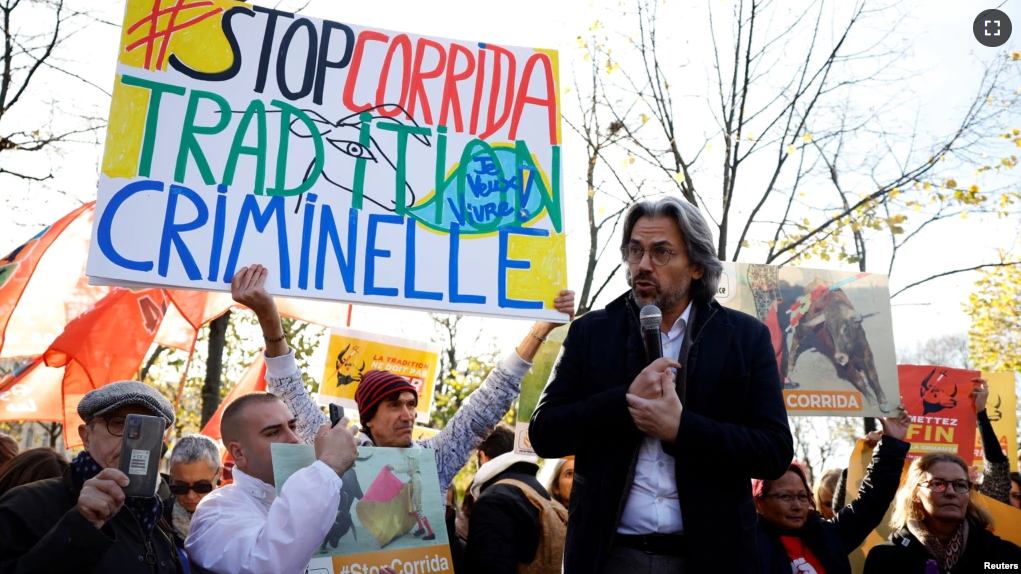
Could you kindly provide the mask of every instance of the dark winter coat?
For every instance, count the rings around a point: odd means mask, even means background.
[[[532,487],[540,496],[549,499],[549,494],[536,478],[538,466],[528,462],[520,462],[509,467],[482,486],[480,495],[470,515],[468,540],[465,550],[466,572],[493,574],[515,574],[518,563],[528,563],[534,560],[541,533],[540,512],[517,486],[495,483],[508,479],[520,481]]]
[[[864,574],[884,574],[888,573],[909,574],[924,574],[926,561],[933,558],[926,548],[906,527],[891,535],[890,541],[873,547],[867,556],[864,568]],[[971,524],[964,554],[950,571],[939,570],[941,574],[968,574],[991,571],[985,568],[985,563],[1021,565],[1021,548],[1014,544],[998,537],[990,531]]]
[[[691,569],[695,572],[758,573],[755,530],[757,515],[750,489],[751,478],[777,479],[786,471],[794,454],[775,356],[767,326],[755,318],[712,302],[696,301],[693,306],[694,318],[687,331],[692,343],[680,376],[684,381],[684,407],[676,440],[663,448],[676,459],[677,486]],[[538,456],[551,459],[576,454],[564,566],[565,574],[595,574],[601,571],[614,538],[633,475],[642,436],[631,417],[626,398],[627,388],[646,365],[636,305],[628,292],[603,309],[589,312],[572,323],[548,385],[530,421],[530,441]]]

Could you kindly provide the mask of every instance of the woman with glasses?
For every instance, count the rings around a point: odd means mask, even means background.
[[[203,435],[192,435],[180,438],[171,453],[170,464],[171,483],[169,487],[172,496],[164,502],[164,518],[174,529],[174,541],[186,573],[190,570],[184,548],[184,542],[188,535],[191,519],[200,501],[217,487],[221,472],[219,449],[213,440]]]
[[[752,492],[759,515],[757,542],[761,571],[765,574],[789,574],[795,572],[826,574],[851,574],[851,565],[848,557],[880,523],[896,493],[904,463],[910,444],[904,441],[911,420],[901,404],[899,417],[880,419],[884,432],[855,500],[845,507],[836,509],[832,518],[826,520],[816,509],[804,465],[794,461],[786,473],[777,480],[753,480]]]
[[[895,572],[928,574],[937,570],[942,574],[979,572],[987,569],[986,564],[1021,564],[1021,548],[994,535],[989,529],[993,526],[992,517],[971,499],[972,483],[968,478],[968,468],[962,459],[951,453],[939,452],[925,455],[911,463],[905,483],[898,493],[891,524],[895,531],[888,542],[874,547],[866,558],[864,574]]]

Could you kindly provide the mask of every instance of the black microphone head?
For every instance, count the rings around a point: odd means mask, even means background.
[[[642,328],[646,330],[659,330],[662,323],[662,315],[660,309],[656,306],[651,304],[642,308],[640,312],[640,320]]]

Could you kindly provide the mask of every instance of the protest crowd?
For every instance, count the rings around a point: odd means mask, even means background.
[[[937,366],[899,370],[890,359],[879,369],[888,383],[890,367],[917,397],[884,391],[876,374],[881,343],[864,341],[863,317],[846,294],[865,272],[834,283],[806,274],[802,285],[780,280],[779,265],[741,267],[751,295],[721,304],[726,268],[702,211],[677,194],[625,204],[619,232],[619,261],[629,288],[603,307],[578,314],[563,259],[542,252],[564,248],[557,94],[541,100],[528,72],[515,79],[515,56],[528,71],[553,65],[541,50],[514,52],[479,43],[478,66],[509,61],[508,116],[508,145],[487,143],[457,98],[457,78],[444,86],[442,115],[456,109],[455,127],[418,125],[414,119],[423,55],[410,82],[411,110],[380,101],[337,120],[273,98],[271,112],[256,95],[244,111],[211,92],[166,83],[183,74],[192,82],[232,82],[239,69],[215,72],[186,66],[187,52],[171,55],[166,76],[121,70],[117,89],[143,91],[156,108],[131,120],[147,130],[134,150],[144,168],[102,178],[88,273],[116,285],[230,291],[230,305],[249,309],[259,322],[261,352],[251,366],[258,385],[224,398],[210,433],[176,434],[181,404],[144,380],[94,380],[78,394],[60,386],[64,431],[82,445],[70,458],[51,448],[20,449],[15,439],[0,433],[0,574],[70,572],[216,574],[670,574],[713,573],[756,574],[960,574],[1021,567],[1021,484],[1016,455],[1006,448],[985,373]],[[418,434],[435,375],[425,359],[380,356],[357,366],[347,346],[327,358],[338,395],[313,391],[307,358],[288,343],[286,298],[298,296],[441,312],[507,316],[534,321],[441,427]],[[411,54],[411,40],[326,22],[320,49],[312,21],[272,9],[240,3],[220,16],[237,68],[253,37],[242,23],[266,20],[287,33],[262,37],[256,93],[263,93],[273,41],[282,41],[275,76],[284,99],[322,98],[336,71],[351,65],[343,105],[363,96],[358,72],[367,43],[388,49],[379,93],[384,95],[394,49]],[[880,427],[861,436],[848,463],[813,474],[796,453],[789,416],[825,410],[822,403],[867,410]],[[280,113],[282,167],[304,147],[333,155],[300,160],[304,178],[292,188],[281,167],[273,188],[264,150],[242,145],[253,121],[266,148],[266,113]],[[466,142],[456,170],[432,160],[425,178],[436,189],[415,198],[422,161],[390,160],[374,138],[397,133],[399,153]],[[150,129],[166,130],[178,111],[187,115],[174,184],[157,180],[162,165]],[[794,364],[807,347],[820,362],[830,361],[846,390],[808,399],[812,379]],[[117,232],[136,203],[156,202],[164,226],[157,242]],[[299,93],[290,90],[284,63],[289,43],[302,30],[310,31],[308,70]],[[232,119],[241,122],[222,178],[210,170],[220,150],[195,138],[219,134]],[[543,377],[532,413],[511,427],[509,413],[520,416],[529,374]],[[474,58],[463,79],[476,73],[475,49],[452,45],[446,72],[454,77],[458,55]],[[195,123],[200,100],[218,106],[216,128]],[[330,35],[348,40],[345,60],[331,61]],[[132,273],[184,277],[181,284],[142,281]],[[237,169],[240,154],[260,159],[255,176]],[[364,240],[367,263],[355,279],[355,246]],[[465,179],[477,201],[447,197]],[[197,165],[206,188],[183,182],[191,165]],[[383,286],[399,266],[403,291]],[[543,352],[556,353],[548,373],[538,369]],[[467,468],[475,471],[466,490],[454,481]],[[173,297],[149,306],[169,317]],[[253,194],[240,191],[244,177],[258,178]],[[383,197],[381,181],[399,188],[395,198]],[[310,192],[317,181],[344,193]],[[479,106],[485,81],[478,76],[473,93]],[[430,282],[434,275],[448,282],[443,294]],[[108,149],[124,136],[111,127]],[[337,183],[342,176],[358,180],[350,189]],[[495,111],[475,111],[493,124]]]

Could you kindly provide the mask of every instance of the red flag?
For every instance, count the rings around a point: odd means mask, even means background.
[[[63,422],[64,418],[61,400],[61,385],[64,369],[47,367],[40,356],[13,372],[0,379],[0,421],[20,421]]]
[[[64,367],[62,390],[64,403],[64,429],[73,429],[78,423],[76,408],[81,398],[87,392],[113,382],[134,379],[156,335],[168,306],[168,300],[163,289],[145,289],[137,292],[118,288],[105,297],[91,309],[70,323],[44,354],[45,363],[52,367]]]
[[[0,358],[31,357],[41,355],[70,321],[109,292],[109,287],[89,287],[83,273],[91,236],[94,201],[76,209],[0,259]]]
[[[898,365],[900,392],[912,421],[906,439],[911,445],[907,460],[918,458],[930,452],[950,452],[962,458],[969,467],[973,463],[976,428],[977,424],[973,398],[969,397],[974,385],[970,380],[981,376],[981,372],[934,366],[920,366]]]
[[[254,392],[266,390],[266,383],[265,379],[266,367],[262,352],[259,354],[221,404],[200,433],[216,440],[221,440],[220,421],[224,410],[228,404],[238,397]]]

